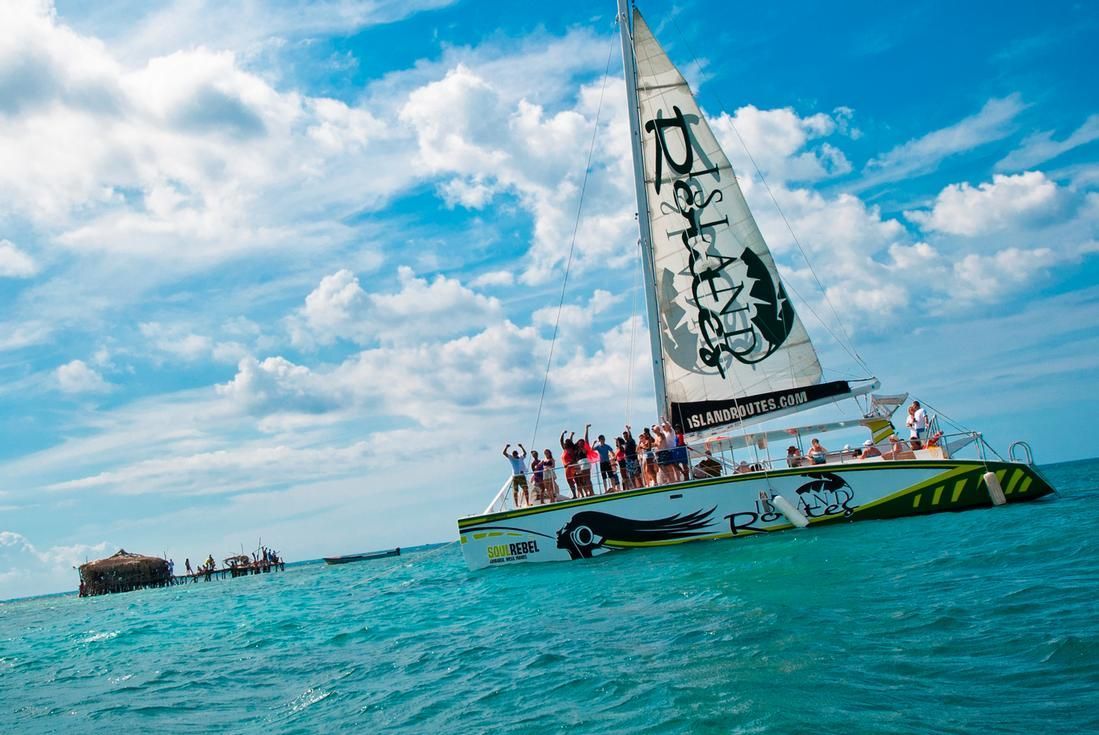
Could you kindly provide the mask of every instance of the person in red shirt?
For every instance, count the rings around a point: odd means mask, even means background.
[[[576,475],[577,475],[576,458],[577,448],[573,439],[574,431],[567,440],[563,431],[560,438],[560,445],[562,449],[561,460],[564,467],[565,478],[574,499],[579,497]]]

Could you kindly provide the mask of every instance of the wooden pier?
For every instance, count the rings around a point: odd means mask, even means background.
[[[197,571],[191,574],[173,575],[169,584],[174,585],[216,580],[273,572],[285,571],[285,563],[281,558],[271,562],[248,563],[247,565],[229,566],[219,568]]]
[[[85,597],[112,594],[150,588],[163,587],[275,572],[285,570],[285,560],[275,553],[263,547],[262,554],[257,553],[251,557],[243,554],[226,558],[223,567],[217,567],[211,555],[205,563],[197,569],[181,575],[173,574],[173,564],[167,559],[128,553],[121,549],[110,557],[81,565],[79,569],[80,583],[78,596]]]

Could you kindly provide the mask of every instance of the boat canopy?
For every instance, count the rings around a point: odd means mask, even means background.
[[[896,432],[891,423],[886,419],[875,417],[863,418],[808,425],[778,430],[740,434],[734,436],[724,435],[717,435],[701,438],[699,443],[713,452],[731,451],[748,448],[754,448],[765,452],[771,445],[787,445],[793,442],[798,444],[803,437],[811,437],[838,430],[862,427],[867,429],[876,443]],[[884,430],[884,436],[880,439],[876,437]]]

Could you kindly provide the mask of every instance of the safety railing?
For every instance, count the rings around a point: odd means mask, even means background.
[[[887,441],[874,445],[873,453],[865,446],[827,453],[823,464],[813,462],[809,457],[755,457],[751,463],[737,463],[730,452],[713,452],[711,456],[693,446],[687,446],[688,461],[660,465],[655,459],[646,461],[644,450],[638,452],[638,461],[633,474],[624,470],[617,461],[612,459],[610,472],[603,473],[600,461],[579,462],[567,467],[544,468],[540,474],[541,482],[536,482],[536,473],[528,471],[524,474],[525,491],[522,485],[516,490],[510,474],[482,514],[491,514],[524,507],[545,505],[592,496],[612,494],[620,491],[662,486],[713,476],[726,476],[793,468],[815,468],[874,459],[890,460],[928,458],[927,453],[916,454],[909,441]],[[943,460],[975,441],[982,460],[987,449],[980,434],[975,432],[960,432],[938,435],[937,423],[929,422],[929,434],[934,440],[921,442],[921,449],[941,448]],[[707,456],[714,463],[705,467],[700,466]]]
[[[1025,462],[1028,466],[1033,464],[1033,455],[1030,445],[1024,441],[1015,441],[1009,446],[1008,453],[1010,461],[1015,462],[1024,461],[1016,458],[1016,449],[1017,447],[1022,449],[1025,455]]]

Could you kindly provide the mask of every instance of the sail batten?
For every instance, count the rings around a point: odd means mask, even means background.
[[[633,71],[631,96],[636,102],[640,143],[635,150],[644,184],[639,189],[639,210],[644,212],[657,314],[656,323],[650,326],[659,336],[658,393],[667,401],[661,407],[691,432],[713,427],[720,423],[697,425],[705,416],[741,415],[740,404],[814,387],[836,397],[849,392],[837,383],[824,390],[820,364],[808,335],[782,283],[773,258],[746,203],[730,161],[721,148],[687,84],[635,9],[633,15]],[[701,413],[693,408],[707,406]]]

